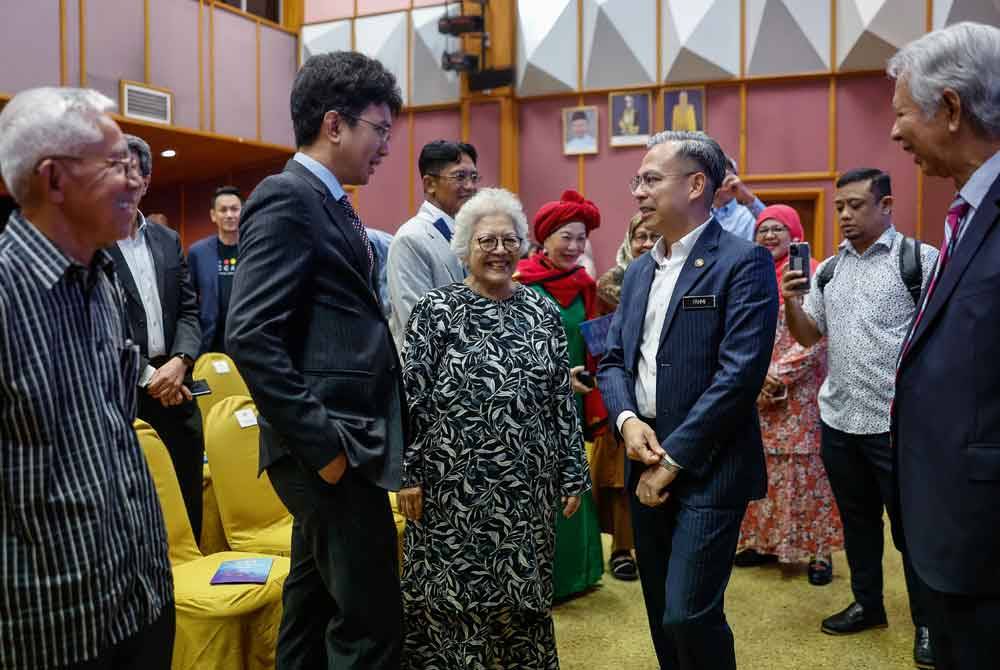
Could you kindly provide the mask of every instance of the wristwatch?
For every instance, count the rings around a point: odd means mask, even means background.
[[[679,472],[681,468],[670,460],[668,456],[665,453],[661,458],[659,462],[659,466],[673,473]]]
[[[180,358],[183,363],[188,367],[192,367],[195,361],[189,356],[182,352],[180,352],[173,355],[174,358]]]

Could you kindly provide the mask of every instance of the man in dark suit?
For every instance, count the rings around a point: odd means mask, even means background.
[[[213,193],[209,211],[210,219],[217,228],[217,233],[193,243],[187,253],[194,289],[198,297],[200,322],[202,334],[200,353],[211,352],[225,353],[225,327],[238,255],[238,243],[239,223],[242,206],[242,196],[235,186],[221,186]]]
[[[661,668],[729,670],[736,668],[733,636],[723,613],[724,592],[730,575],[741,523],[748,501],[765,496],[766,474],[756,403],[771,358],[779,300],[773,264],[767,250],[726,232],[709,213],[715,190],[724,180],[726,161],[720,145],[703,133],[669,131],[655,135],[631,187],[644,218],[657,217],[661,241],[629,267],[598,374],[600,390],[627,448],[626,477],[631,491],[637,560],[653,642]]]
[[[130,236],[109,248],[119,278],[125,290],[127,312],[133,339],[140,347],[144,372],[140,375],[136,414],[155,429],[170,453],[195,538],[200,538],[202,515],[202,488],[204,453],[202,415],[188,388],[191,381],[190,373],[199,349],[201,336],[196,301],[178,234],[169,228],[146,220],[142,213],[137,211]],[[133,164],[138,169],[143,181],[140,197],[145,194],[151,181],[152,159],[149,145],[137,136],[125,135]]]
[[[299,150],[282,173],[265,178],[247,201],[242,217],[239,255],[227,328],[227,348],[242,373],[260,412],[260,468],[267,471],[277,493],[293,515],[291,570],[284,589],[284,611],[278,638],[277,669],[324,668],[379,670],[399,667],[402,629],[395,528],[386,490],[398,490],[405,421],[400,365],[377,294],[375,257],[365,230],[342,185],[365,185],[388,152],[392,122],[403,104],[395,79],[380,63],[356,52],[337,52],[310,57],[296,76],[291,96],[292,119]]]
[[[904,541],[917,576],[929,587],[932,633],[939,670],[996,668],[1000,652],[1000,586],[994,561],[1000,553],[1000,276],[996,266],[1000,255],[1000,78],[1000,28],[972,23],[962,23],[931,33],[904,47],[889,63],[889,74],[895,79],[893,139],[914,156],[926,176],[952,178],[958,191],[946,216],[944,239],[936,268],[904,343],[897,369],[892,432]]]

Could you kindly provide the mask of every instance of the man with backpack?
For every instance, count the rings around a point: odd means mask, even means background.
[[[837,254],[821,263],[808,281],[801,272],[785,271],[781,289],[785,300],[787,324],[794,338],[805,347],[827,336],[829,372],[818,395],[822,425],[822,457],[842,519],[854,601],[847,608],[823,620],[821,630],[832,635],[845,635],[888,625],[883,602],[883,509],[887,510],[894,540],[900,547],[901,532],[892,484],[892,455],[889,434],[896,362],[922,289],[926,287],[936,264],[937,250],[896,232],[891,219],[893,200],[889,175],[878,169],[856,169],[843,174],[836,184],[835,206],[843,238]],[[915,632],[914,661],[921,669],[934,667],[925,600],[903,547],[903,564]]]

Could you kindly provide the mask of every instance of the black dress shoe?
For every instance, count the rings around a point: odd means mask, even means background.
[[[856,602],[852,602],[846,609],[823,620],[821,627],[822,632],[832,635],[844,635],[851,634],[874,628],[887,628],[887,620],[884,608],[876,610],[867,610]]]
[[[914,648],[913,653],[914,662],[916,667],[925,670],[933,670],[935,667],[935,661],[929,629],[925,626],[917,626],[915,630]]]
[[[832,563],[827,559],[815,559],[809,563],[808,570],[808,579],[809,583],[815,586],[821,586],[831,584],[833,576],[833,568]]]
[[[760,553],[753,549],[745,549],[735,555],[734,564],[737,567],[752,567],[764,565],[770,563],[777,562],[777,556],[770,554],[766,554]]]

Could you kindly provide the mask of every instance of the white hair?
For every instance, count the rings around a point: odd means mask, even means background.
[[[482,218],[492,215],[502,215],[510,219],[514,225],[515,233],[521,240],[520,254],[524,254],[529,247],[527,219],[519,199],[512,193],[502,188],[484,188],[463,204],[455,218],[455,228],[451,243],[451,248],[463,264],[468,264],[473,233],[476,225]]]
[[[938,111],[945,88],[954,90],[961,101],[963,114],[979,132],[991,138],[1000,138],[1000,28],[973,22],[961,22],[940,30],[933,31],[906,45],[889,60],[887,70],[890,77],[906,82],[911,96],[928,119]]]
[[[99,92],[89,89],[50,87],[41,87],[17,93],[0,114],[0,173],[16,201],[23,205],[28,197],[31,176],[40,161],[49,156],[62,155],[76,156],[86,145],[100,142],[103,136],[98,124],[98,117],[115,108],[115,103]]]

